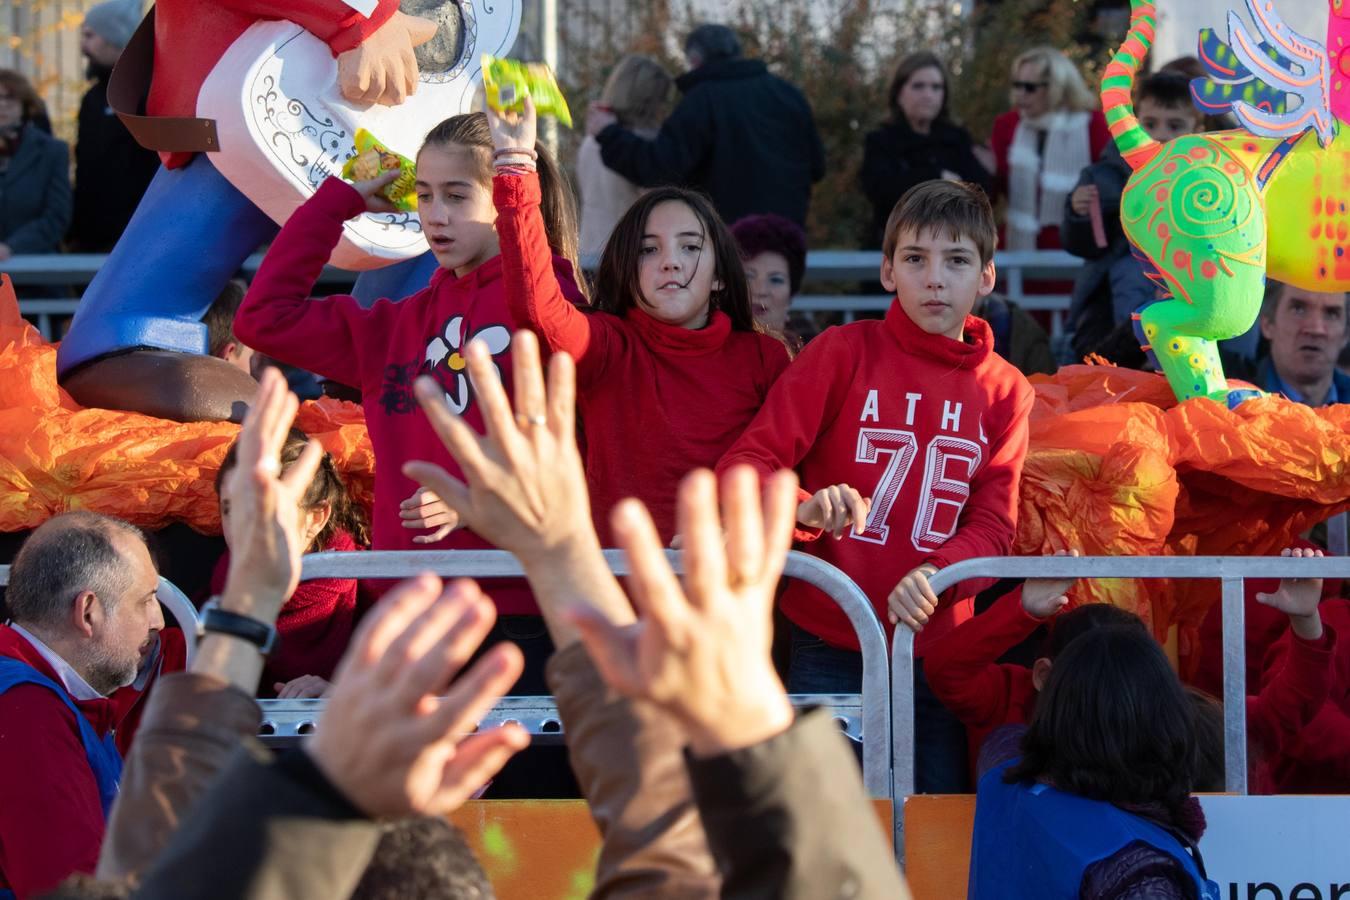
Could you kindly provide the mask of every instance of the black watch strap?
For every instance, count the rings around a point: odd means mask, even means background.
[[[255,645],[263,655],[269,654],[275,649],[279,639],[275,628],[253,618],[221,609],[212,601],[203,608],[198,632],[203,635],[211,632],[229,635],[246,641]]]

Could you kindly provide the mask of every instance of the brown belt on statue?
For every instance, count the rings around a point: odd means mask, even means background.
[[[163,152],[207,152],[220,150],[215,120],[195,117],[158,117],[142,115],[153,72],[155,40],[155,11],[153,6],[118,59],[110,79],[107,94],[109,104],[139,144],[148,149]]]

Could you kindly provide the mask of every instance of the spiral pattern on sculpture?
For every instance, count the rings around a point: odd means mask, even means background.
[[[1212,161],[1194,161],[1176,176],[1171,186],[1169,199],[1170,215],[1177,233],[1189,237],[1210,240],[1248,227],[1256,210],[1244,179],[1242,184],[1235,183],[1234,175]]]

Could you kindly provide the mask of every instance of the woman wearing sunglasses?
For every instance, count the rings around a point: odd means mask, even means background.
[[[1082,169],[1097,159],[1111,137],[1096,96],[1086,86],[1076,66],[1057,49],[1038,46],[1019,55],[1012,65],[1011,98],[1012,108],[994,121],[991,142],[996,159],[998,187],[1007,192],[1008,202],[1003,248],[1011,250],[1052,249],[1060,247],[1059,228],[1067,195],[1073,191]]]

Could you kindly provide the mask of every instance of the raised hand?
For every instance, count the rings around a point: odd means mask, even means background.
[[[584,472],[575,438],[575,376],[572,361],[565,353],[554,354],[550,362],[548,386],[544,385],[537,339],[531,332],[516,332],[512,342],[512,364],[516,402],[514,415],[488,350],[480,340],[471,341],[465,351],[466,365],[487,430],[482,436],[447,408],[442,390],[429,378],[418,379],[417,396],[435,431],[464,472],[463,482],[431,462],[408,462],[402,471],[434,493],[481,537],[517,555],[528,565],[579,539],[594,539]]]
[[[1027,579],[1022,588],[1021,600],[1024,611],[1033,618],[1046,619],[1061,611],[1068,603],[1066,593],[1076,580],[1071,578],[1060,579],[1047,578],[1045,579]],[[1061,550],[1054,553],[1054,557],[1079,557],[1078,550]]]
[[[419,74],[414,49],[435,37],[437,27],[435,22],[396,11],[391,18],[356,47],[338,55],[338,74],[339,86],[344,97],[352,103],[398,105],[416,91]]]
[[[1291,629],[1297,635],[1307,640],[1319,640],[1323,631],[1319,608],[1323,584],[1322,579],[1282,579],[1275,593],[1256,593],[1256,601],[1284,612],[1289,616]],[[1316,558],[1324,555],[1321,550],[1310,548],[1285,548],[1280,556],[1295,558]]]
[[[515,724],[472,734],[482,716],[510,689],[524,667],[520,650],[508,642],[493,647],[458,679],[454,679],[492,627],[496,610],[473,582],[460,580],[443,590],[439,578],[427,575],[400,584],[364,620],[336,673],[333,688],[316,734],[306,748],[320,769],[353,804],[372,817],[442,816],[453,812],[499,770],[512,755],[529,744],[526,732]]]
[[[672,571],[651,518],[640,501],[627,500],[616,507],[611,518],[617,541],[627,554],[633,573],[627,582],[641,618],[633,626],[617,623],[592,607],[580,606],[569,612],[603,678],[620,693],[659,704],[683,724],[695,754],[714,755],[767,740],[789,728],[794,715],[770,658],[774,593],[791,543],[796,506],[796,475],[779,471],[761,487],[757,474],[749,467],[737,467],[727,472],[720,489],[725,521],[719,521],[717,480],[709,470],[694,471],[681,484],[678,501],[679,532],[684,536],[686,572],[683,587]]]
[[[399,512],[402,527],[415,530],[434,529],[431,534],[418,535],[412,538],[414,543],[424,544],[438,542],[448,536],[460,524],[459,515],[432,491],[426,488],[419,488],[413,495],[401,502]]]
[[[489,107],[485,110],[495,150],[500,151],[512,149],[532,151],[537,140],[537,113],[531,98],[527,96],[523,101],[523,111],[519,113],[509,112],[499,112]]]
[[[227,610],[273,623],[284,601],[294,592],[300,578],[300,559],[306,546],[305,519],[300,503],[320,464],[323,449],[312,440],[286,474],[281,474],[280,453],[299,406],[278,369],[267,369],[261,380],[258,395],[245,416],[238,440],[236,464],[221,483],[221,498],[232,513],[222,521],[230,551],[230,563],[221,604]]]
[[[832,534],[835,539],[841,539],[851,523],[856,533],[863,533],[871,504],[870,498],[865,498],[853,487],[842,483],[822,488],[798,506],[797,521],[812,528],[819,528]]]

